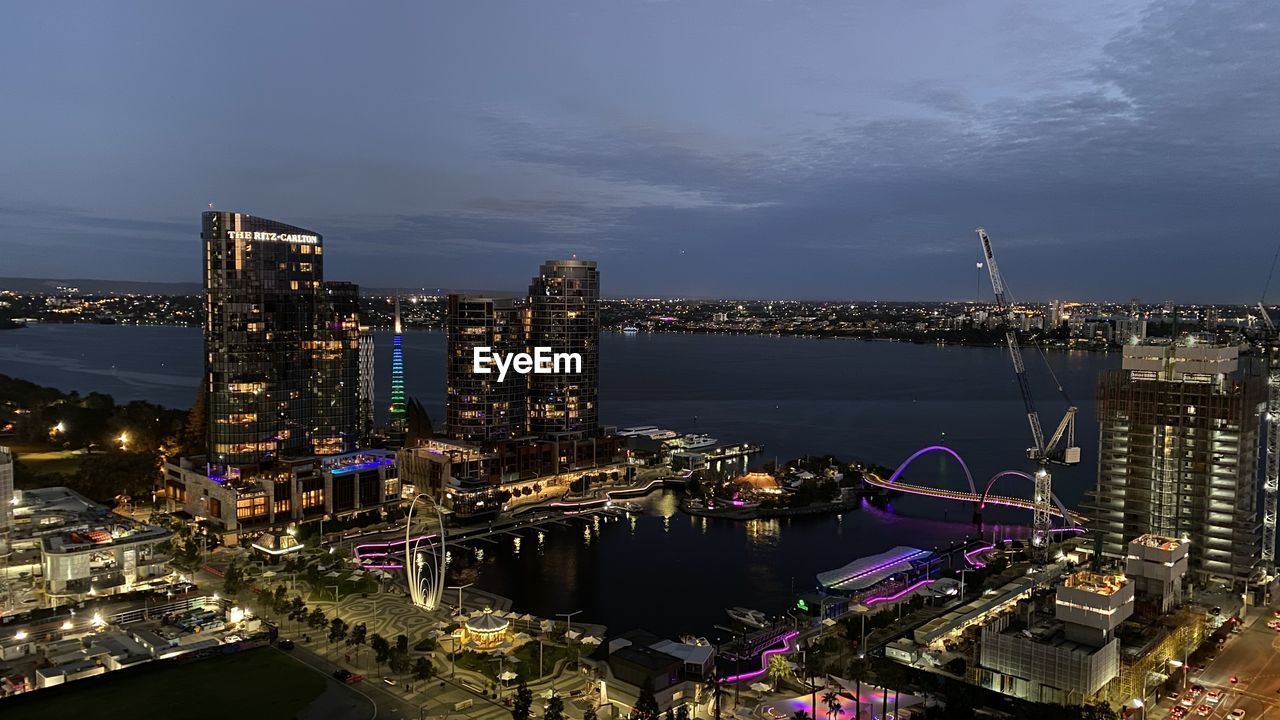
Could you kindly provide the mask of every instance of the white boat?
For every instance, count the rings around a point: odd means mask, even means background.
[[[638,426],[623,428],[617,431],[617,435],[622,437],[641,436],[648,436],[652,433],[660,430],[656,426],[648,425],[646,426]]]
[[[725,609],[730,618],[749,626],[759,628],[764,628],[767,624],[767,616],[761,611],[736,606]]]
[[[697,449],[711,446],[717,443],[717,439],[704,435],[699,435],[689,434],[682,437],[682,443],[685,449]]]
[[[631,326],[627,326],[623,328],[622,333],[630,335],[638,333],[638,328]]]
[[[652,433],[647,433],[647,437],[654,440],[667,440],[679,437],[679,434],[670,430],[660,430],[656,429]]]

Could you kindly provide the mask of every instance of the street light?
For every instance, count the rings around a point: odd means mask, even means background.
[[[463,613],[463,596],[462,591],[465,589],[474,585],[474,582],[455,586],[449,586],[445,589],[458,591],[458,598],[457,613],[455,614],[462,615]]]
[[[129,441],[129,437],[127,432],[122,431],[118,437],[117,440],[119,443],[122,450],[126,450]]]

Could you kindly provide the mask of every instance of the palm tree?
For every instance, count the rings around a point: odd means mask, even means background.
[[[827,709],[827,715],[829,720],[836,720],[842,711],[842,706],[839,699],[839,695],[836,692],[828,690],[822,697]]]
[[[767,667],[767,675],[773,682],[775,692],[779,683],[786,678],[792,675],[792,670],[789,662],[782,655],[775,655],[770,658]]]

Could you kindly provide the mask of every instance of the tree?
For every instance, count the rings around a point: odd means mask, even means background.
[[[359,660],[359,655],[361,648],[365,645],[367,637],[367,628],[365,623],[360,623],[351,628],[347,642],[348,646],[353,646],[356,652],[357,663]]]
[[[549,700],[544,711],[544,720],[565,720],[563,699],[557,695],[553,695]]]
[[[234,596],[243,588],[244,582],[244,573],[237,560],[233,559],[226,569],[223,579],[223,589],[228,596]]]
[[[435,671],[433,664],[426,656],[419,656],[415,661],[412,668],[412,674],[414,678],[419,681],[424,681],[431,677]]]
[[[681,705],[676,710],[675,716],[676,720],[690,720],[690,715],[688,705]]]
[[[282,585],[277,585],[269,601],[270,605],[274,611],[278,613],[287,610],[286,588]]]
[[[803,710],[799,710],[794,712],[791,716],[792,720],[811,720],[807,712]]]
[[[369,637],[369,645],[375,655],[375,663],[379,665],[385,664],[389,659],[391,649],[391,645],[385,638],[376,633]]]
[[[590,705],[585,709],[583,713],[582,720],[598,720],[596,709],[594,705]]]
[[[325,612],[320,608],[318,607],[312,610],[307,620],[309,626],[315,629],[319,629],[323,628],[329,623]]]
[[[409,645],[408,636],[401,634],[396,637],[395,649],[399,652],[408,653]]]
[[[388,661],[389,668],[393,673],[400,674],[408,672],[411,666],[411,662],[407,652],[397,647],[391,650],[389,654]]]
[[[839,695],[833,691],[827,691],[822,697],[827,709],[827,716],[829,720],[836,720],[842,711],[842,706],[839,699]]]
[[[776,692],[779,683],[792,675],[792,670],[789,662],[781,655],[773,655],[770,659],[767,666],[767,674],[773,683]]]
[[[513,720],[530,720],[532,706],[534,697],[532,692],[527,685],[522,679],[517,688],[512,708],[512,712]]]
[[[346,638],[348,634],[348,624],[340,618],[334,618],[330,623],[330,629],[328,637],[330,644],[337,642],[343,642]]]
[[[668,708],[666,712],[663,717],[663,720],[675,720],[674,710],[672,708]]]
[[[307,610],[305,601],[296,594],[290,602],[289,618],[301,622],[306,622],[307,616]]]
[[[654,694],[652,678],[646,678],[640,689],[636,702],[629,717],[630,720],[657,720],[660,716],[660,708]]]

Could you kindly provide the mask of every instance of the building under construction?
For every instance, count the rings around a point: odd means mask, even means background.
[[[1266,383],[1260,364],[1238,356],[1238,347],[1186,341],[1164,341],[1124,347],[1121,369],[1102,373],[1097,384],[1097,412],[1099,428],[1099,472],[1097,485],[1085,504],[1092,532],[1100,534],[1101,554],[1118,559],[1126,558],[1126,542],[1150,533],[1190,541],[1189,572],[1197,581],[1226,580],[1238,585],[1250,581],[1260,570],[1262,526],[1257,506],[1260,423],[1266,400]]]

